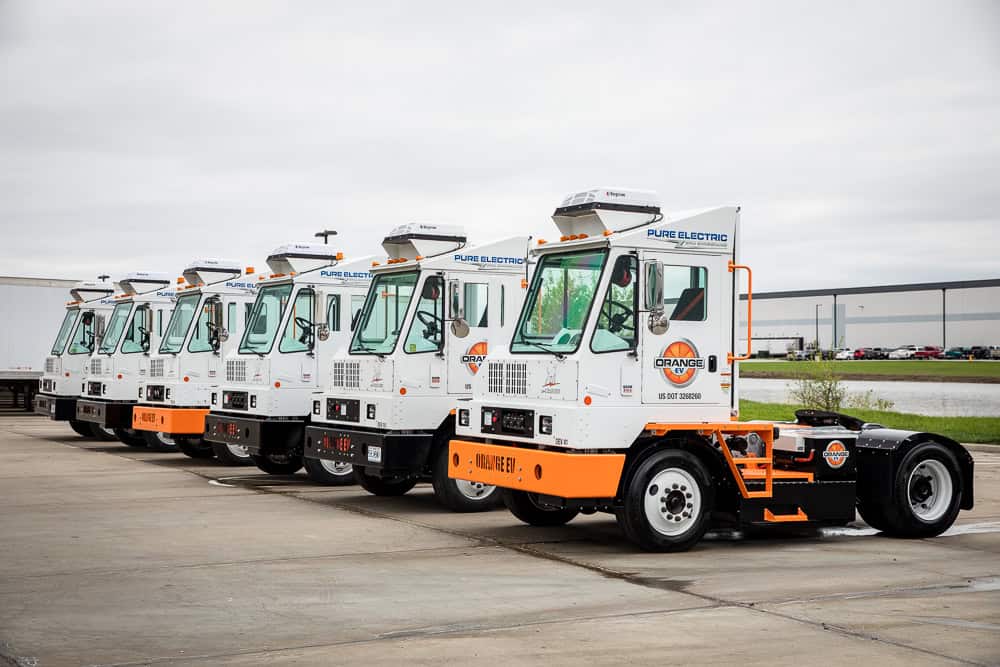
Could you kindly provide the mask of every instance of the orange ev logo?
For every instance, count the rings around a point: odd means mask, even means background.
[[[849,452],[844,444],[838,440],[834,440],[827,445],[823,453],[823,457],[829,467],[836,469],[841,468],[846,462],[849,456]]]
[[[705,367],[705,360],[699,357],[698,351],[691,341],[684,339],[679,339],[668,344],[659,357],[654,360],[654,367],[662,370],[665,380],[670,384],[676,387],[685,387],[691,384],[697,376],[698,371]]]
[[[486,341],[481,341],[473,344],[461,358],[461,363],[465,365],[471,374],[475,375],[486,356],[488,346]]]

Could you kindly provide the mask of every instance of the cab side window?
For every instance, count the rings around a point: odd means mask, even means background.
[[[414,313],[404,347],[405,353],[417,353],[437,351],[443,347],[444,297],[444,280],[439,276],[429,276],[424,283]]]
[[[665,312],[670,313],[670,321],[705,321],[707,312],[706,304],[707,298],[707,271],[706,267],[690,266],[664,266],[664,298]]]
[[[632,255],[622,255],[617,258],[611,272],[609,284],[600,306],[596,328],[592,337],[591,349],[596,353],[623,351],[635,349],[637,345],[637,293],[638,259]]]

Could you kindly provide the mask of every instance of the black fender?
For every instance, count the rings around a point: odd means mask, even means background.
[[[958,442],[938,434],[883,428],[874,428],[861,431],[856,442],[858,488],[880,489],[887,497],[891,495],[896,471],[905,454],[916,445],[928,442],[938,443],[950,451],[958,462],[962,480],[962,488],[961,509],[968,510],[973,508],[974,498],[973,488],[974,476],[974,467],[973,458],[969,451]]]

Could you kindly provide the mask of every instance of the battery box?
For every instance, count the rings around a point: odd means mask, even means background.
[[[859,433],[838,427],[786,427],[782,426],[773,447],[773,457],[775,468],[813,473],[815,481],[853,480],[856,478],[856,462],[855,447]]]

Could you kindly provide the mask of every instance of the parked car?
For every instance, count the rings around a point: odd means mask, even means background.
[[[846,348],[842,348],[835,351],[835,360],[851,360],[855,358],[855,355],[853,350]]]
[[[990,351],[987,347],[983,346],[974,346],[969,349],[969,353],[976,359],[986,359],[990,358]]]
[[[810,360],[814,358],[815,354],[815,350],[793,350],[789,352],[788,359],[797,361]]]
[[[916,359],[936,359],[944,357],[944,351],[939,346],[923,346],[916,351],[914,355]]]
[[[913,345],[899,347],[893,350],[888,354],[888,358],[896,360],[905,359],[914,359],[918,348]]]
[[[879,347],[874,347],[870,348],[865,348],[865,354],[864,359],[884,359],[888,358],[889,350]]]
[[[959,359],[966,358],[969,353],[967,348],[961,347],[952,347],[947,350],[943,356],[947,359]]]
[[[991,346],[990,351],[990,358],[995,360],[1000,358],[1000,346]]]

